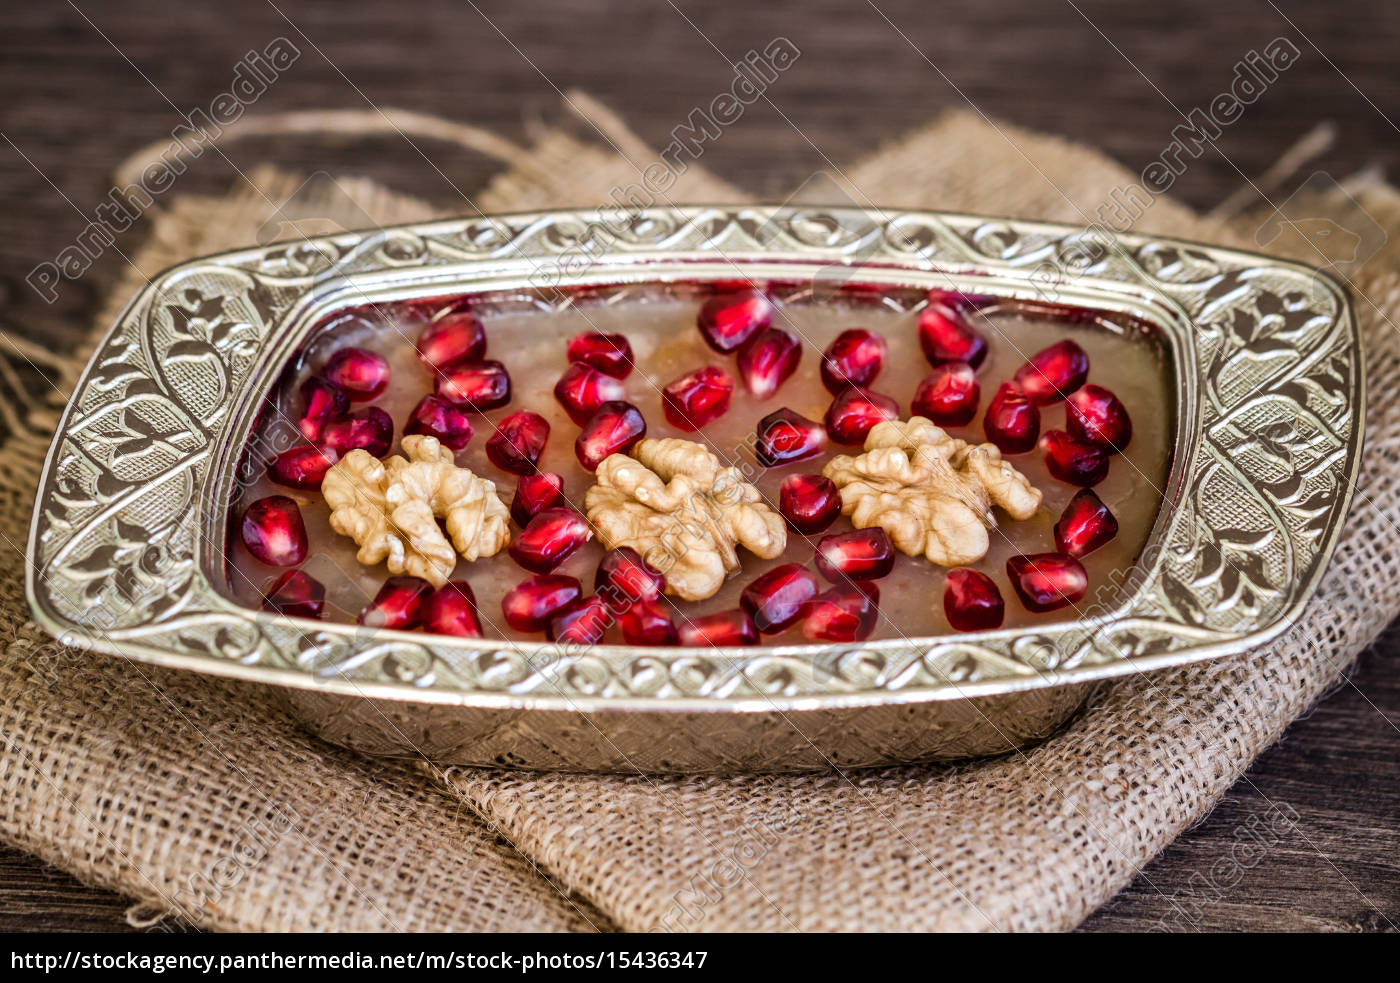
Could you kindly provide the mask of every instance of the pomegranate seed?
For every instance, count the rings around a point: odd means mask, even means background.
[[[753,289],[740,289],[717,294],[702,304],[697,319],[697,324],[706,343],[714,350],[722,354],[731,352],[739,348],[757,332],[771,324],[774,306],[766,293]]]
[[[438,397],[468,410],[481,412],[507,405],[511,396],[511,384],[509,375],[504,365],[497,361],[484,361],[461,362],[435,377],[435,392]]]
[[[610,401],[602,404],[585,425],[575,443],[576,457],[588,471],[594,471],[605,458],[615,453],[624,453],[645,436],[647,429],[645,420],[639,410],[630,403],[623,401]]]
[[[1048,347],[1032,356],[1015,374],[1014,380],[1031,402],[1037,405],[1046,405],[1058,402],[1083,385],[1089,372],[1089,359],[1083,349],[1072,340],[1067,339]]]
[[[259,499],[250,504],[244,513],[241,525],[241,533],[244,544],[256,559],[269,565],[286,567],[300,564],[305,559],[308,548],[307,534],[298,504],[289,497],[277,495]]]
[[[478,615],[475,596],[469,584],[465,580],[448,582],[425,598],[420,606],[420,615],[424,630],[437,634],[474,638],[480,638],[483,634]]]
[[[882,336],[863,328],[853,328],[841,332],[825,350],[820,369],[821,380],[831,394],[837,394],[849,385],[866,387],[881,373],[887,353],[887,343]]]
[[[324,607],[325,586],[300,569],[286,571],[273,584],[264,598],[263,609],[288,616],[311,618],[320,618]]]
[[[856,445],[863,444],[870,430],[880,422],[899,419],[899,407],[895,400],[887,396],[851,386],[835,397],[825,414],[825,425],[830,438],[837,443]]]
[[[578,579],[568,576],[547,574],[528,578],[506,593],[501,602],[503,615],[508,625],[515,630],[528,633],[543,631],[555,616],[577,603],[583,594]]]
[[[446,369],[456,362],[478,360],[485,354],[487,341],[482,322],[470,311],[457,311],[439,316],[424,328],[418,339],[417,350],[422,361],[435,373]]]
[[[1036,406],[1028,400],[1023,392],[1012,383],[1003,383],[995,394],[984,417],[984,429],[988,440],[996,445],[1003,454],[1014,454],[1027,452],[1036,445],[1040,431],[1040,415]]]
[[[268,467],[270,478],[277,483],[298,488],[319,488],[324,475],[340,457],[333,449],[308,446],[302,446],[289,449],[276,457]]]
[[[666,418],[671,425],[683,431],[697,431],[726,412],[730,405],[734,384],[729,374],[719,367],[705,366],[674,380],[663,389],[663,407]]]
[[[784,479],[779,490],[779,510],[791,528],[800,533],[808,535],[821,532],[830,526],[841,513],[842,500],[838,489],[834,482],[822,475],[810,474],[793,474]]]
[[[758,462],[765,467],[781,466],[812,458],[823,453],[826,442],[826,430],[821,424],[784,407],[762,418],[756,430],[755,452]]]
[[[573,362],[557,382],[554,391],[555,397],[575,423],[581,426],[592,416],[603,403],[622,399],[625,389],[620,381],[582,362]]]
[[[1108,389],[1092,384],[1086,384],[1067,397],[1066,426],[1070,434],[1078,439],[1102,445],[1116,453],[1125,450],[1133,436],[1131,420],[1122,402]]]
[[[630,547],[621,547],[607,552],[600,562],[596,572],[594,585],[596,593],[607,601],[614,609],[623,610],[638,601],[658,601],[665,587],[665,577],[646,562],[638,552]]]
[[[877,620],[879,593],[875,585],[837,585],[816,596],[805,607],[802,633],[809,639],[824,641],[847,642],[863,640],[871,634]]]
[[[949,304],[931,299],[920,314],[918,325],[919,341],[926,357],[933,366],[950,361],[966,362],[975,369],[985,360],[988,350],[987,341],[967,321],[963,313]]]
[[[817,567],[826,578],[834,583],[844,583],[848,580],[869,580],[884,577],[892,571],[895,557],[893,547],[885,531],[877,526],[850,532],[830,535],[822,538],[818,544],[815,557]]]
[[[1060,553],[1043,553],[1027,556],[1013,556],[1006,561],[1006,569],[1012,585],[1025,607],[1032,612],[1046,612],[1076,603],[1083,597],[1087,587],[1087,574],[1078,560]]]
[[[994,629],[1002,625],[1004,617],[1004,602],[996,583],[984,573],[967,567],[961,567],[948,570],[944,595],[944,611],[951,626],[958,631],[973,631]]]
[[[546,634],[549,640],[562,644],[593,645],[600,641],[614,620],[614,615],[603,601],[596,597],[589,597],[558,615],[550,621]]]
[[[912,415],[925,418],[942,427],[966,426],[974,419],[980,398],[980,385],[971,366],[965,362],[946,362],[935,367],[933,371],[921,381],[916,391],[911,409]]]
[[[571,362],[581,362],[618,379],[625,379],[633,369],[633,352],[627,338],[620,334],[608,334],[597,332],[583,332],[571,339],[567,347],[567,356]]]
[[[770,327],[754,335],[738,353],[737,367],[746,389],[756,397],[762,399],[772,396],[787,378],[795,372],[801,358],[802,346],[796,335],[784,329]]]
[[[344,391],[351,401],[360,401],[372,399],[384,391],[390,380],[390,367],[388,361],[382,356],[366,349],[353,347],[337,351],[327,362],[322,373],[329,382]]]
[[[402,630],[412,629],[419,626],[423,602],[435,590],[428,581],[413,576],[395,576],[387,580],[370,603],[358,614],[358,623],[367,627]]]
[[[1079,440],[1062,430],[1053,430],[1045,433],[1039,441],[1051,476],[1067,483],[1085,487],[1097,484],[1107,477],[1111,456],[1103,446]]]
[[[522,567],[536,573],[548,573],[591,538],[593,534],[586,520],[577,512],[568,508],[551,508],[538,513],[528,524],[518,538],[510,543],[509,554]]]
[[[547,443],[550,432],[549,423],[539,414],[527,410],[511,414],[500,421],[491,437],[487,439],[486,450],[488,458],[500,469],[519,475],[527,475],[536,471],[537,463]]]
[[[800,563],[789,563],[774,568],[759,576],[743,590],[740,600],[741,607],[752,617],[757,630],[765,634],[779,633],[792,625],[802,616],[804,607],[817,593],[817,581],[814,575]]]
[[[518,483],[510,509],[512,517],[523,528],[533,517],[546,508],[564,503],[562,476],[555,473],[542,472],[531,475],[523,476]]]
[[[343,416],[349,409],[349,399],[343,391],[320,377],[312,377],[302,384],[300,390],[305,409],[302,417],[298,422],[298,428],[306,439],[314,442],[320,440],[323,426],[330,420]]]
[[[405,434],[423,434],[436,437],[443,445],[454,451],[459,450],[467,445],[474,433],[470,420],[464,411],[435,396],[430,395],[424,397],[415,407],[410,415],[410,420],[404,430]]]
[[[625,641],[631,645],[673,646],[679,643],[678,631],[668,612],[666,605],[660,602],[643,600],[633,604],[619,616],[619,623]]]
[[[1054,528],[1055,542],[1059,551],[1072,557],[1080,558],[1094,551],[1114,538],[1118,531],[1118,522],[1108,508],[1092,490],[1087,488],[1080,491],[1071,499]]]
[[[679,626],[679,637],[682,645],[695,647],[728,646],[751,646],[759,644],[759,633],[750,615],[745,610],[733,609],[694,618]]]
[[[363,449],[373,456],[382,457],[388,453],[393,442],[394,430],[392,419],[387,412],[377,407],[368,407],[361,411],[327,423],[323,428],[324,444],[341,457],[353,449]]]

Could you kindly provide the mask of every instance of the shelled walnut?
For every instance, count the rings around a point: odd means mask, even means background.
[[[988,530],[996,525],[991,506],[999,505],[1015,519],[1028,519],[1039,508],[1043,495],[990,444],[972,445],[953,437],[925,418],[915,417],[907,421],[885,421],[871,429],[864,446],[865,453],[855,457],[840,455],[828,462],[822,472],[841,489],[843,511],[857,528],[880,527],[888,534],[896,548],[911,556],[923,555],[936,564],[950,567],[971,563],[983,557],[990,547]]]
[[[673,437],[639,441],[629,456],[617,453],[606,458],[597,469],[597,483],[586,493],[585,505],[588,517],[607,548],[631,547],[665,575],[667,592],[692,601],[714,596],[728,575],[739,568],[738,545],[767,560],[782,554],[788,538],[783,517],[766,505],[757,489],[735,467],[726,467],[702,444]]]
[[[439,587],[446,583],[460,555],[469,561],[495,554],[509,543],[508,511],[496,493],[494,483],[456,465],[452,451],[431,436],[409,435],[401,440],[406,457],[392,456],[381,462],[364,450],[352,450],[326,473],[321,490],[331,510],[330,525],[337,533],[351,537],[360,547],[356,559],[367,566],[386,561],[390,573],[418,576]],[[444,518],[450,543],[436,519]]]

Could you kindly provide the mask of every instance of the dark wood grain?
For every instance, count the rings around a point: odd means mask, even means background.
[[[564,122],[558,90],[583,87],[621,112],[644,139],[661,146],[676,125],[730,82],[728,61],[782,34],[802,49],[799,63],[769,92],[775,107],[757,103],[706,152],[705,166],[756,193],[779,197],[826,163],[850,163],[948,107],[973,105],[990,115],[1097,144],[1135,170],[1161,153],[1182,110],[1204,104],[1229,84],[1237,61],[1279,35],[1293,38],[1304,56],[1180,178],[1173,191],[1195,207],[1211,207],[1265,168],[1322,118],[1337,122],[1337,143],[1311,167],[1341,177],[1367,165],[1400,166],[1400,75],[1394,68],[1400,6],[1365,2],[1280,3],[1291,24],[1265,1],[1146,4],[989,0],[974,5],[878,0],[879,11],[860,2],[704,2],[634,4],[601,2],[384,4],[361,0],[97,4],[67,4],[7,4],[0,17],[0,204],[0,309],[7,326],[59,347],[85,328],[123,259],[116,250],[48,305],[23,283],[31,268],[72,242],[109,187],[112,165],[137,146],[170,134],[180,114],[208,104],[231,84],[234,66],[247,51],[284,34],[305,54],[259,101],[259,110],[396,105],[478,123],[523,141],[531,121]],[[1400,689],[1394,676],[1400,642],[1392,638],[1363,659],[1351,682],[1291,729],[1203,823],[1161,854],[1134,884],[1087,921],[1085,931],[1187,926],[1205,929],[1387,929],[1400,922],[1396,819],[1400,807]],[[224,160],[210,153],[180,179],[179,191],[221,191],[238,170],[268,159],[304,169],[353,170],[434,201],[447,212],[472,210],[456,189],[478,188],[497,165],[462,149],[428,145],[432,166],[408,146],[390,140],[267,139],[237,144]],[[0,930],[120,930],[126,900],[81,885],[14,850],[0,850]],[[1292,810],[1291,828],[1246,868],[1221,863],[1274,803]],[[116,243],[126,253],[140,245],[139,228]]]

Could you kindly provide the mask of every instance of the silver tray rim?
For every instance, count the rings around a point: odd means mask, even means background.
[[[829,709],[972,698],[1103,679],[1245,652],[1289,628],[1317,587],[1349,509],[1362,451],[1365,389],[1360,337],[1349,297],[1335,279],[1310,267],[1237,250],[1141,235],[1113,234],[1108,248],[1077,226],[953,213],[721,205],[645,209],[587,267],[557,285],[721,279],[740,262],[746,275],[860,266],[861,280],[916,285],[941,277],[948,286],[1034,300],[1043,295],[1033,276],[1048,263],[1071,276],[1056,289],[1065,302],[1131,313],[1159,325],[1172,348],[1179,385],[1177,443],[1164,506],[1145,552],[1155,557],[1137,589],[1093,625],[1081,620],[998,632],[833,645],[697,650],[604,646],[567,654],[549,644],[453,639],[385,631],[368,641],[357,627],[276,617],[237,606],[214,585],[207,570],[211,527],[223,527],[216,463],[241,450],[251,424],[250,404],[324,311],[339,305],[347,289],[376,300],[493,289],[564,255],[612,217],[598,210],[562,210],[410,224],[233,252],[183,263],[155,277],[118,318],[75,387],[44,465],[30,533],[26,591],[35,620],[63,643],[153,664],[281,686],[416,703],[538,710],[737,713]],[[1245,346],[1218,364],[1208,362],[1196,316],[1225,311],[1256,328],[1284,308],[1311,324],[1281,356],[1296,361],[1337,360],[1345,377],[1339,408],[1322,422],[1336,446],[1310,480],[1334,481],[1325,526],[1303,538],[1283,523],[1264,531],[1297,561],[1257,612],[1217,603],[1208,584],[1183,584],[1203,615],[1200,622],[1167,619],[1161,579],[1180,543],[1181,511],[1167,509],[1220,461],[1203,457],[1203,390],[1236,370],[1251,396],[1292,373],[1270,370],[1279,350]],[[167,383],[151,366],[172,327],[151,312],[183,284],[205,286],[247,284],[241,299],[259,336],[253,354],[223,351],[231,390],[200,453],[199,507],[157,530],[148,523],[155,494],[131,493],[92,522],[70,518],[72,494],[56,495],[55,481],[94,414],[112,414],[93,377],[136,334],[152,347],[121,366],[141,379]],[[112,624],[96,624],[88,614],[111,607],[110,593],[86,608],[60,604],[53,579],[81,587],[93,579],[80,564],[98,550],[123,550],[121,526],[95,527],[126,515],[126,529],[159,535],[176,562],[155,579],[183,578],[184,593],[149,617],[138,607]],[[1152,633],[1152,646],[1104,651],[1102,634]],[[1205,535],[1253,534],[1193,515]],[[133,562],[112,570],[138,582],[153,576]],[[1263,484],[1238,471],[1242,490],[1258,499]],[[617,683],[642,676],[641,689]],[[74,559],[82,540],[94,548]]]

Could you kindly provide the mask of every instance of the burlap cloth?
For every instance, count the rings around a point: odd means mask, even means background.
[[[801,777],[717,778],[598,777],[433,769],[371,761],[307,738],[259,689],[96,657],[57,657],[25,615],[20,567],[37,465],[78,362],[31,346],[3,347],[14,371],[0,372],[9,435],[0,451],[0,533],[13,555],[0,572],[0,623],[6,636],[0,688],[0,837],[84,879],[140,899],[143,910],[222,930],[788,930],[1067,929],[1128,883],[1150,858],[1201,816],[1298,714],[1341,680],[1354,658],[1400,610],[1400,494],[1399,340],[1386,316],[1400,309],[1394,247],[1374,257],[1358,274],[1371,394],[1366,458],[1350,523],[1324,584],[1297,627],[1272,646],[1238,658],[1124,680],[1106,689],[1066,731],[1028,752],[983,762]],[[826,181],[860,204],[958,209],[1082,222],[1132,174],[1088,148],[954,113]],[[605,109],[575,97],[595,127],[539,133],[529,150],[477,139],[509,166],[471,201],[485,212],[554,205],[596,206],[655,157]],[[225,198],[182,196],[164,203],[113,304],[120,304],[149,274],[179,259],[251,243],[275,204],[301,187],[302,177],[260,167]],[[358,208],[380,224],[426,218],[428,205],[362,181],[341,179],[322,206],[329,217]],[[1248,236],[1159,198],[1136,228],[1249,246]],[[694,165],[677,184],[672,200],[743,200],[742,194]],[[1400,208],[1387,188],[1360,192],[1372,217],[1400,233]]]

